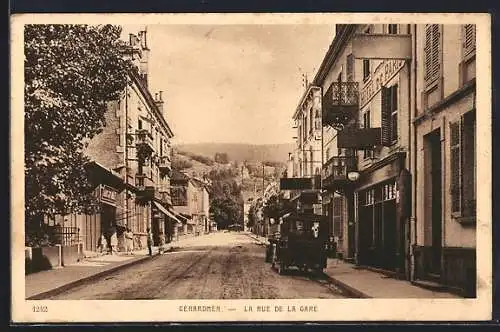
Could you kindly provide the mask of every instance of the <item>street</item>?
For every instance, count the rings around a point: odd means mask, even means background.
[[[61,300],[99,300],[176,299],[292,299],[303,298],[330,299],[343,297],[324,276],[302,275],[293,271],[281,277],[269,264],[264,262],[265,248],[245,233],[227,232],[218,232],[183,242],[183,247],[160,256],[154,257],[150,260],[115,272],[95,281],[70,289],[63,293],[48,299]]]

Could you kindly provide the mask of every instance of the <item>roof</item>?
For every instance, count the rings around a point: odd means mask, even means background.
[[[141,91],[143,95],[159,121],[162,125],[167,131],[167,135],[171,138],[174,137],[173,131],[172,131],[165,118],[158,108],[150,92],[144,84],[138,74],[137,69],[133,69],[129,71],[131,77]]]

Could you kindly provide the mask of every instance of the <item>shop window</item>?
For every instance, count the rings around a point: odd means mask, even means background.
[[[398,34],[398,25],[396,24],[389,24],[388,27],[388,34]]]
[[[381,118],[382,126],[382,145],[386,146],[390,146],[396,143],[398,139],[398,85],[396,84],[388,88],[382,87],[382,101],[381,110],[382,114]]]
[[[383,186],[383,200],[385,201],[392,200],[396,198],[396,184],[394,183],[388,183]]]
[[[452,214],[458,221],[466,223],[475,221],[476,211],[476,190],[475,186],[476,182],[476,157],[475,153],[476,135],[476,128],[475,111],[471,111],[462,116],[460,120],[450,123],[450,168],[451,178],[450,185]]]

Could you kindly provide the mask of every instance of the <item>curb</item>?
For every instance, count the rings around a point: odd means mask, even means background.
[[[372,298],[372,297],[365,293],[360,291],[337,279],[325,273],[324,273],[327,278],[329,282],[340,289],[342,293],[346,294],[348,297],[359,298]]]
[[[260,245],[267,245],[267,242],[265,242],[262,240],[249,234],[245,234],[249,237],[259,242]]]
[[[151,257],[147,256],[128,262],[116,266],[110,269],[102,271],[92,275],[70,282],[66,284],[50,290],[27,297],[26,300],[42,300],[62,293],[70,289],[83,284],[87,282],[95,280],[107,275],[108,275],[121,269],[124,269],[132,266],[152,259],[161,256],[160,254],[156,254]]]

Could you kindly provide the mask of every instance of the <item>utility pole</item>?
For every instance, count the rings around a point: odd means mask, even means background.
[[[265,178],[264,180],[265,172],[265,167],[263,163],[262,166],[262,186],[263,184],[262,191],[262,196],[264,199],[264,193],[265,187],[264,189],[265,183]]]

